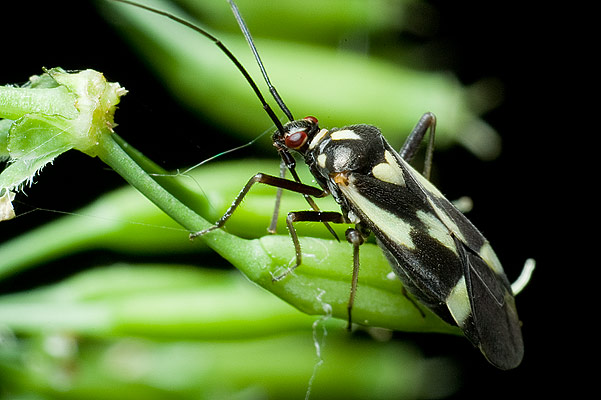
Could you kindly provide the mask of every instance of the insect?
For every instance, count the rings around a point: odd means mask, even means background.
[[[360,245],[373,233],[393,269],[409,292],[421,303],[449,323],[459,326],[465,335],[484,355],[490,363],[501,369],[515,368],[521,363],[524,349],[520,323],[511,286],[498,259],[489,243],[471,222],[447,200],[429,180],[437,118],[431,113],[424,114],[400,150],[395,151],[376,126],[361,124],[328,130],[320,127],[317,118],[310,116],[295,120],[269,79],[251,36],[236,5],[228,0],[240,27],[253,52],[272,95],[289,120],[285,125],[281,123],[246,70],[223,44],[208,32],[174,15],[125,0],[114,0],[137,6],[168,17],[193,29],[210,39],[228,56],[250,84],[276,128],[272,140],[282,160],[280,177],[259,173],[252,177],[220,220],[209,229],[191,234],[191,238],[201,236],[224,225],[254,184],[260,183],[300,193],[306,198],[312,210],[289,212],[286,221],[296,253],[296,263],[282,275],[275,277],[275,281],[286,278],[294,269],[302,265],[302,251],[293,223],[304,221],[322,222],[336,236],[329,223],[353,224],[345,233],[346,240],[353,246],[353,269],[350,298],[348,304],[349,324],[358,281]],[[319,187],[303,184],[298,176],[293,151],[302,156]],[[428,138],[424,170],[422,175],[409,164],[427,134]],[[340,206],[341,212],[325,212],[320,210],[312,199],[331,195]],[[284,170],[289,171],[294,180],[284,178]]]

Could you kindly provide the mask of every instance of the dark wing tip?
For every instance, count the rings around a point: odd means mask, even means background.
[[[498,368],[504,370],[515,368],[521,363],[524,353],[524,347],[520,323],[516,308],[515,301],[510,289],[506,283],[506,278],[499,276],[477,255],[467,252],[469,277],[467,286],[472,310],[470,329],[463,329],[466,335],[482,352],[489,362]]]
[[[498,368],[504,370],[516,368],[522,361],[524,353],[524,347],[520,324],[516,310],[513,296],[507,292],[505,299],[505,303],[500,312],[495,314],[498,318],[491,322],[491,327],[477,329],[480,339],[480,349],[489,362]]]

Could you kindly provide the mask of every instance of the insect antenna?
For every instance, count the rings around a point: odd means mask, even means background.
[[[258,87],[248,72],[228,48],[216,37],[205,30],[186,20],[171,13],[150,7],[142,4],[127,0],[112,0],[120,3],[127,4],[166,17],[191,29],[204,36],[213,42],[233,63],[242,74],[255,93],[267,113],[279,131],[283,133],[283,126],[273,110],[266,101]],[[289,119],[293,120],[290,112],[284,104],[274,87],[270,82],[248,31],[235,4],[230,0],[231,5],[237,20],[243,30],[244,34],[252,49],[259,64],[260,68],[273,96]]]
[[[257,63],[259,67],[270,92],[280,108],[286,115],[290,121],[293,121],[294,119],[290,111],[283,101],[275,88],[272,84],[269,78],[263,63],[257,50],[251,35],[245,22],[237,6],[233,0],[227,0],[231,8],[240,28],[254,55]]]
[[[219,39],[203,29],[184,19],[166,11],[164,11],[129,0],[111,0],[113,1],[130,5],[163,16],[176,22],[202,35],[210,40],[227,56],[242,74],[255,93],[260,102],[279,132],[283,134],[285,129],[273,110],[266,101],[258,87],[248,72],[240,62],[226,46]],[[245,23],[238,8],[233,0],[228,0],[229,4],[245,38],[247,41],[253,53],[270,92],[280,108],[286,115],[290,121],[295,120],[275,88],[271,83],[248,28]],[[290,172],[295,182],[302,183],[295,169],[296,163],[292,155],[285,149],[277,149],[282,159],[280,167],[280,177],[284,177],[286,168]],[[279,210],[279,204],[282,194],[282,190],[278,189],[276,196],[276,203],[271,223],[268,229],[271,232],[275,232],[275,226]],[[313,210],[318,211],[319,209],[313,200],[309,195],[304,194],[304,197]],[[323,222],[331,234],[337,239],[339,238],[328,223]]]
[[[228,0],[233,13],[242,32],[253,54],[265,81],[272,96],[282,111],[283,111],[290,121],[294,120],[292,114],[271,82],[265,68],[248,28],[237,6],[233,0]],[[284,179],[286,169],[290,172],[295,182],[302,183],[295,169],[295,163],[294,159],[290,153],[284,149],[280,149],[279,153],[281,157],[280,170],[280,177]],[[276,195],[276,202],[271,222],[268,229],[269,233],[275,233],[282,193],[282,189],[279,187]],[[305,199],[312,208],[317,211],[319,209],[311,197],[307,195],[303,195]],[[338,237],[328,223],[324,222],[325,226],[338,241]]]

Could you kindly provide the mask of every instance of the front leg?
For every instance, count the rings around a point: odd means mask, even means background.
[[[227,221],[241,203],[243,199],[248,193],[253,185],[257,183],[261,183],[280,188],[300,193],[309,196],[322,197],[328,194],[321,189],[320,189],[297,182],[269,175],[261,173],[258,173],[250,179],[235,199],[223,216],[211,227],[201,231],[190,233],[190,240],[214,230],[223,227]]]

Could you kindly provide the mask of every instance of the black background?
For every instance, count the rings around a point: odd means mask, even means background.
[[[541,397],[562,388],[580,386],[570,374],[579,365],[569,361],[566,355],[573,352],[572,331],[581,325],[570,318],[575,307],[567,301],[573,292],[565,293],[566,266],[561,260],[569,234],[561,217],[569,192],[558,190],[566,167],[560,163],[575,150],[569,147],[552,151],[550,146],[564,136],[562,118],[570,116],[552,105],[560,101],[559,89],[567,78],[558,68],[559,62],[567,56],[558,40],[561,28],[551,22],[550,9],[531,6],[515,8],[506,2],[496,1],[474,4],[432,1],[440,27],[427,41],[434,55],[433,66],[453,70],[463,83],[469,84],[488,77],[498,78],[504,85],[504,104],[483,117],[503,136],[503,152],[496,161],[482,162],[460,148],[435,154],[435,161],[447,194],[452,198],[468,193],[477,206],[470,217],[476,226],[480,226],[499,254],[511,279],[516,277],[525,258],[534,257],[538,262],[533,281],[517,299],[526,345],[526,355],[522,365],[514,371],[498,371],[486,364],[478,353],[450,338],[442,339],[435,349],[427,336],[412,339],[423,341],[426,353],[447,352],[461,354],[466,384],[456,398],[522,398],[531,393]],[[191,127],[201,127],[203,122],[182,109],[98,14],[95,8],[85,1],[55,3],[11,2],[2,6],[0,72],[0,83],[19,83],[46,67],[60,66],[74,70],[90,68],[103,72],[109,80],[118,81],[130,91],[121,104],[118,116],[121,131],[156,132],[156,138],[126,138],[136,147],[153,159],[168,168],[190,165],[212,155],[199,149],[206,147],[190,135]],[[101,162],[73,152],[60,157],[27,192],[26,205],[17,205],[17,214],[32,206],[72,212],[108,189],[122,185],[121,178],[106,168]],[[56,215],[52,213],[38,212],[0,229],[0,241]],[[0,288],[6,290],[22,287],[23,282],[16,279]],[[167,143],[158,139],[161,132],[169,132],[172,139]],[[154,118],[159,111],[170,118]],[[61,275],[61,271],[53,271],[54,280]]]

